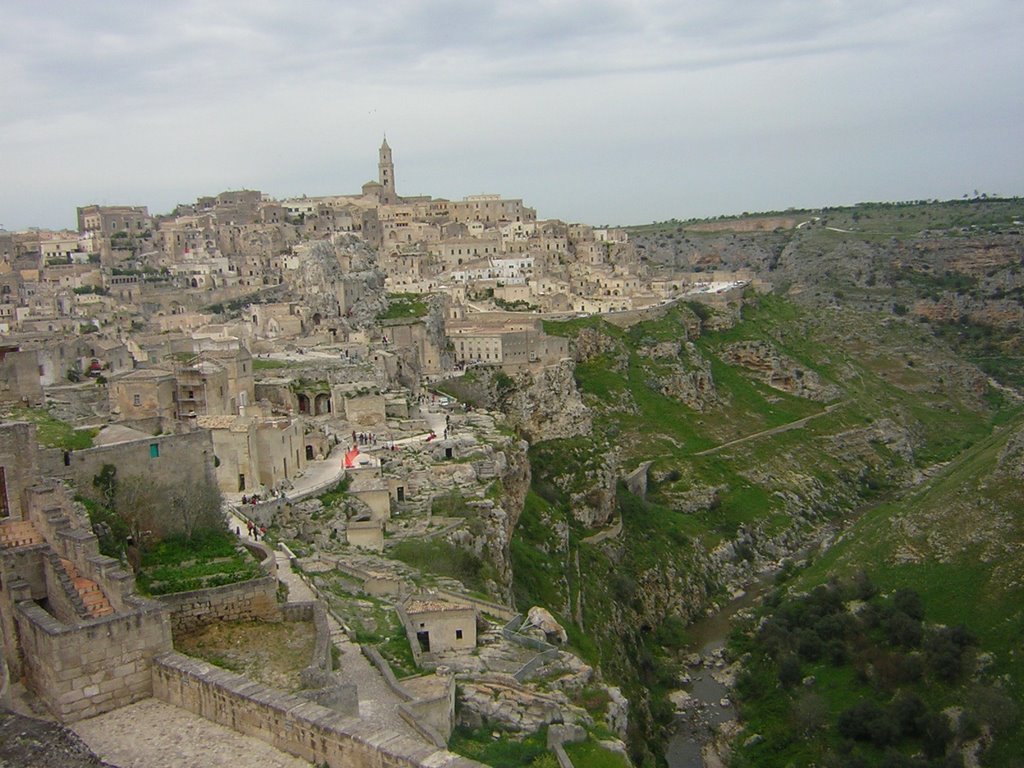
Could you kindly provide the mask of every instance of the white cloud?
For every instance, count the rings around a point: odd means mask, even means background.
[[[220,2],[83,4],[69,1],[41,5],[7,4],[0,40],[0,141],[6,157],[0,196],[0,221],[7,226],[71,224],[75,205],[94,200],[141,203],[163,211],[175,202],[243,184],[277,195],[353,191],[376,172],[375,148],[384,129],[395,147],[399,191],[455,196],[487,190],[523,197],[544,215],[603,221],[635,221],[718,212],[887,198],[942,196],[978,186],[1009,194],[1023,192],[1024,160],[1015,134],[1024,114],[1024,90],[1015,75],[1024,65],[1024,5],[1014,0],[907,0],[736,0],[732,3],[636,1],[468,2]]]

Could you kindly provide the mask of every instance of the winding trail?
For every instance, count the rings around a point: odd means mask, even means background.
[[[801,428],[811,421],[830,413],[840,407],[847,404],[844,400],[827,406],[822,411],[786,424],[781,425],[726,442],[708,449],[691,454],[695,456],[713,455],[721,450],[759,438],[781,433],[795,429]]]
[[[338,668],[335,673],[343,682],[356,684],[360,717],[391,733],[405,735],[422,740],[422,738],[399,714],[398,707],[402,702],[398,695],[389,688],[382,676],[363,654],[359,645],[350,639],[345,628],[329,609],[327,619],[332,642],[339,650]],[[288,603],[308,602],[320,599],[315,589],[298,573],[294,571],[288,551],[278,549],[274,552],[277,568],[277,579],[288,587]],[[231,528],[240,530],[239,538],[251,541],[244,521],[236,513],[234,508],[229,507],[227,511]]]

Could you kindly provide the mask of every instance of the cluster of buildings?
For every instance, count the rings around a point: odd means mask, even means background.
[[[371,401],[377,421],[406,411],[424,381],[478,365],[514,370],[555,364],[569,355],[566,339],[545,334],[541,318],[640,309],[665,303],[688,289],[686,275],[652,274],[623,231],[540,219],[520,200],[480,194],[460,201],[398,195],[392,150],[385,139],[379,150],[378,179],[364,184],[358,194],[276,200],[256,190],[227,191],[155,216],[144,206],[83,206],[77,210],[77,231],[0,231],[0,404],[38,406],[55,400],[74,403],[79,423],[113,423],[139,437],[207,431],[216,447],[218,483],[227,492],[282,487],[311,460],[331,450],[318,419],[344,418]],[[260,359],[285,350],[326,355],[334,364],[311,376],[255,370]],[[407,313],[386,311],[399,298],[414,309]]]
[[[420,436],[409,466],[357,448],[365,432],[394,444],[392,430],[422,428],[427,382],[478,366],[512,372],[557,364],[571,354],[566,339],[545,334],[542,319],[648,309],[671,301],[693,288],[687,275],[651,271],[623,231],[542,219],[521,200],[481,194],[459,201],[398,195],[391,149],[385,140],[379,151],[378,176],[356,194],[279,200],[253,190],[227,191],[155,216],[142,206],[84,206],[77,210],[77,231],[0,231],[0,414],[19,420],[19,410],[46,406],[62,419],[95,432],[92,449],[40,449],[28,424],[0,422],[0,636],[12,675],[30,680],[62,718],[75,719],[149,695],[153,659],[170,649],[168,619],[160,607],[135,597],[131,576],[99,554],[95,537],[58,480],[88,485],[103,467],[114,464],[123,475],[156,476],[183,484],[205,472],[226,494],[282,498],[294,479],[336,447],[361,512],[344,522],[347,543],[380,552],[393,513],[414,503],[430,509],[431,468],[447,461],[445,478],[495,479],[499,463],[489,445],[449,434],[449,421],[431,424],[427,441]],[[400,614],[416,656],[466,650],[476,646],[476,609],[426,598],[406,602]],[[98,620],[124,635],[113,650],[99,643],[93,659],[89,647]]]

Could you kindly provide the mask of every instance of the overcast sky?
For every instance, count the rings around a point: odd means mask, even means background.
[[[353,193],[377,174],[377,149],[385,131],[394,154],[398,192],[456,199],[483,192],[523,198],[543,218],[622,224],[738,212],[886,200],[959,197],[967,191],[1024,195],[1024,2],[1017,0],[563,0],[507,2],[503,0],[393,0],[114,2],[0,0],[0,227],[74,227],[77,204],[146,204],[154,214],[222,189],[257,188],[275,197]]]

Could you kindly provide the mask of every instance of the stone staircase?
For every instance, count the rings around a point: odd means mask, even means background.
[[[15,548],[45,543],[42,535],[29,520],[10,520],[0,524],[0,548]]]
[[[64,558],[60,558],[61,565],[71,581],[72,588],[77,594],[80,599],[85,611],[86,617],[92,619],[98,618],[112,614],[114,610],[96,582],[80,575],[74,563]]]

